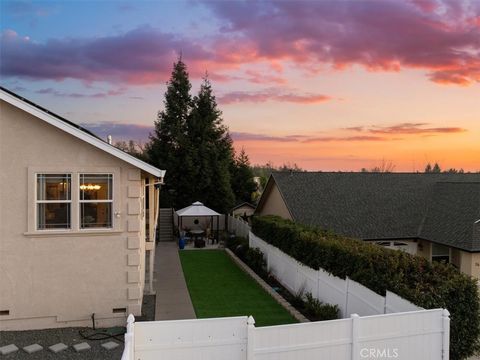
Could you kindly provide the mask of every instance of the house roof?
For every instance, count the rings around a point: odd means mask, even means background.
[[[157,168],[107,143],[88,130],[40,106],[0,86],[0,99],[20,109],[21,109],[43,121],[58,128],[106,152],[150,174],[160,178],[164,177],[166,171]]]
[[[232,208],[230,211],[233,211],[240,208],[245,206],[254,209],[256,208],[256,206],[248,202],[244,202],[242,203],[241,203]]]
[[[467,182],[463,183],[439,182],[434,185],[432,195],[428,201],[425,219],[420,231],[420,237],[427,239],[434,239],[438,242],[447,245],[473,250],[480,250],[480,182]]]
[[[277,172],[272,174],[269,183],[274,181],[278,187],[287,207],[295,221],[332,230],[337,233],[366,240],[383,239],[420,238],[470,251],[480,251],[480,223],[474,224],[480,217],[480,174],[416,173],[334,173],[312,172]],[[261,199],[257,208],[260,209],[265,200]]]

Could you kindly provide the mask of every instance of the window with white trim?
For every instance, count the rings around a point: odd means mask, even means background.
[[[71,229],[71,174],[36,174],[36,200],[37,230],[60,229]]]
[[[80,174],[79,196],[80,216],[80,229],[99,228],[112,228],[113,182],[113,174]]]
[[[450,263],[450,248],[446,246],[435,243],[432,243],[432,261],[436,262],[449,263]]]

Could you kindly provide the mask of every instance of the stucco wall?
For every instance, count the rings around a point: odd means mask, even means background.
[[[143,235],[145,226],[141,203],[143,175],[140,170],[0,100],[0,200],[0,310],[9,310],[9,315],[0,316],[0,330],[44,328],[91,324],[90,316],[94,312],[98,326],[123,325],[127,313],[140,314],[143,292],[145,247]],[[78,222],[78,210],[75,204],[78,186],[75,180],[80,172],[91,173],[114,173],[114,194],[113,213],[118,212],[118,216],[113,217],[113,230],[40,231],[35,231],[34,198],[35,176],[37,172],[51,172],[72,173],[72,223]],[[114,313],[113,308],[126,308],[126,313]]]
[[[450,262],[457,267],[460,271],[464,273],[480,280],[480,253],[472,253],[461,250],[454,248],[450,248]],[[426,240],[418,240],[418,250],[417,255],[422,256],[426,258],[431,262],[432,256],[432,243]]]
[[[453,248],[451,248],[450,251],[450,261],[453,265],[459,269],[461,269],[461,251],[457,249]]]
[[[417,251],[417,255],[420,256],[421,256],[431,261],[431,257],[432,251],[431,246],[431,242],[424,240],[418,240]]]
[[[266,199],[262,203],[260,208],[257,207],[256,214],[259,215],[277,215],[286,219],[292,220],[291,216],[279,190],[277,185],[273,182],[266,190],[264,191],[268,191]]]
[[[460,267],[461,271],[474,277],[478,279],[480,279],[480,253],[471,253],[463,251],[460,251]]]

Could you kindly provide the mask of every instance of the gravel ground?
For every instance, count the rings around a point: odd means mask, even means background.
[[[93,329],[75,327],[77,328],[68,328],[22,331],[6,331],[0,332],[0,347],[11,344],[14,344],[20,349],[16,352],[5,356],[0,355],[0,359],[38,360],[43,359],[49,360],[72,359],[78,360],[97,359],[113,359],[117,360],[120,359],[123,351],[123,342],[115,339],[95,340],[86,340],[79,334],[79,330],[83,330],[87,334],[93,333]],[[136,321],[150,321],[154,319],[155,303],[155,295],[144,296],[144,300],[142,308],[142,317],[137,317]],[[70,347],[59,353],[55,354],[48,350],[49,346],[62,342]],[[27,354],[22,348],[37,343],[45,348],[37,353]],[[77,353],[71,346],[82,342],[86,342],[92,347],[88,351]],[[121,345],[112,350],[106,350],[100,345],[110,341],[114,341]],[[123,335],[118,338],[123,339]]]

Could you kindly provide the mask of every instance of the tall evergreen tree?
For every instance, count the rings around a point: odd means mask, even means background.
[[[441,169],[439,164],[436,161],[432,169],[433,174],[434,173],[441,173]]]
[[[178,208],[187,205],[190,200],[188,195],[192,180],[183,175],[191,170],[193,166],[189,157],[187,133],[187,121],[192,105],[192,101],[190,93],[191,87],[186,66],[180,57],[173,67],[172,75],[167,85],[164,102],[164,109],[158,113],[154,132],[150,137],[150,142],[147,147],[147,154],[151,163],[159,168],[167,170],[165,181],[166,185],[162,187],[161,206],[172,206]]]
[[[231,178],[230,169],[234,153],[232,143],[228,130],[224,124],[210,83],[207,77],[205,77],[198,94],[193,100],[193,105],[191,113],[187,120],[187,134],[190,146],[190,157],[194,166],[193,172],[195,181],[195,188],[190,195],[220,212],[226,212],[234,205],[234,195],[231,186]]]
[[[150,162],[157,167],[167,170],[165,181],[166,185],[162,187],[161,206],[180,208],[198,200],[220,212],[226,213],[235,203],[235,195],[247,201],[249,189],[244,189],[246,178],[254,178],[247,174],[249,167],[248,158],[244,151],[237,162],[234,157],[233,143],[227,128],[223,123],[222,114],[219,109],[209,80],[205,77],[198,94],[192,99],[190,94],[191,86],[186,67],[181,58],[175,63],[165,94],[164,109],[159,112],[154,131],[146,148],[146,153]],[[244,180],[236,179],[237,175]],[[235,187],[235,194],[231,186]]]
[[[248,156],[243,148],[242,148],[240,152],[236,158],[233,166],[232,177],[232,188],[234,192],[237,204],[244,202],[252,202],[252,196],[257,190],[257,186],[254,180],[254,174],[252,169],[250,163]]]
[[[441,169],[439,164],[436,161],[433,166],[429,163],[426,165],[425,169],[425,173],[441,173]]]

